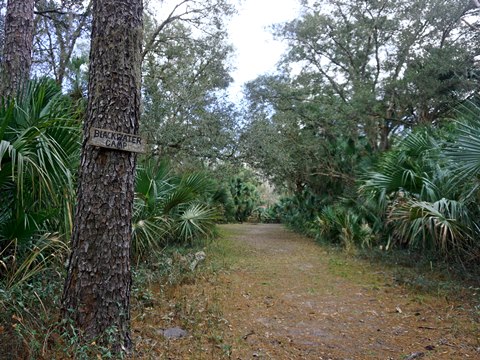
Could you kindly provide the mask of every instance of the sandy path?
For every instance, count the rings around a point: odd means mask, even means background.
[[[363,262],[328,253],[313,242],[286,230],[281,225],[228,225],[223,228],[234,254],[229,270],[215,277],[184,285],[174,293],[173,297],[192,296],[200,304],[200,287],[208,298],[206,308],[215,308],[221,316],[216,326],[218,341],[204,340],[193,321],[189,330],[192,336],[172,342],[167,350],[156,354],[171,359],[217,359],[221,358],[242,359],[430,359],[480,359],[478,314],[460,304],[442,297],[416,293],[411,289],[396,285],[388,271],[380,271]],[[212,337],[211,332],[204,330],[204,334]]]

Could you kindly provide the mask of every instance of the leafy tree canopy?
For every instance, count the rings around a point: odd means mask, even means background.
[[[246,157],[256,169],[261,169],[279,184],[288,185],[291,189],[313,188],[317,192],[341,192],[354,184],[356,169],[364,167],[376,150],[388,149],[394,136],[419,124],[438,124],[453,106],[470,96],[478,89],[476,56],[478,52],[479,34],[474,28],[478,19],[470,16],[475,9],[464,1],[391,1],[387,0],[354,2],[323,0],[303,2],[303,13],[298,19],[273,27],[276,37],[287,42],[288,50],[279,66],[279,75],[262,76],[251,82],[245,87],[248,105],[245,116],[247,125],[242,136]]]
[[[162,31],[157,37],[155,44],[146,55],[143,68],[144,74],[144,100],[143,131],[155,147],[155,151],[161,155],[174,159],[177,164],[186,164],[197,158],[201,163],[214,163],[219,159],[224,159],[234,156],[235,145],[236,112],[233,104],[228,102],[226,95],[226,89],[231,82],[229,60],[233,49],[227,44],[225,31],[220,21],[212,21],[217,25],[207,27],[208,31],[201,31],[191,25],[189,21],[177,22],[164,27]],[[158,21],[148,16],[145,29],[147,39],[159,28]],[[229,6],[215,10],[213,18],[229,15],[230,11]]]

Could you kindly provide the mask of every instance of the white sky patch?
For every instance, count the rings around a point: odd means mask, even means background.
[[[238,14],[230,21],[229,30],[230,40],[236,51],[236,55],[234,58],[234,67],[236,70],[231,74],[234,79],[234,83],[230,86],[230,92],[233,101],[239,100],[242,85],[262,74],[273,72],[280,57],[286,50],[286,45],[274,39],[268,27],[273,24],[289,21],[294,19],[298,16],[300,9],[299,0],[242,0],[238,6]]]

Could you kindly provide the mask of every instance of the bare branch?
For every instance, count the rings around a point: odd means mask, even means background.
[[[146,43],[144,49],[142,53],[142,61],[148,53],[155,47],[159,34],[165,29],[167,25],[177,20],[192,22],[198,20],[197,18],[190,18],[187,16],[194,14],[198,14],[201,16],[199,18],[209,12],[215,6],[206,6],[202,8],[189,8],[188,5],[182,13],[175,14],[179,8],[188,3],[192,0],[183,0],[175,6],[165,20],[157,26],[152,34]]]
[[[157,37],[164,28],[169,24],[176,20],[181,18],[181,16],[185,15],[185,13],[177,15],[174,15],[178,8],[189,1],[190,0],[183,0],[182,2],[176,5],[165,20],[160,24],[159,24],[146,44],[142,53],[142,62],[148,52],[152,49],[155,43],[155,41]]]
[[[478,26],[476,26],[470,23],[465,19],[460,20],[465,24],[471,29],[477,31],[479,29]]]
[[[45,16],[49,17],[48,15],[52,14],[65,15],[69,12],[61,11],[59,7],[58,9],[51,9],[39,10],[35,10],[34,13],[36,15]]]

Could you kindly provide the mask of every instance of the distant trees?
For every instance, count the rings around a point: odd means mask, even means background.
[[[288,50],[279,68],[281,75],[260,77],[246,86],[246,93],[249,100],[248,123],[244,136],[247,151],[253,162],[267,168],[270,174],[296,188],[308,185],[315,187],[337,179],[347,186],[352,183],[352,169],[357,155],[389,149],[393,135],[420,124],[436,124],[457,102],[465,99],[479,88],[476,57],[480,49],[480,32],[472,29],[477,18],[468,19],[473,7],[463,1],[443,2],[424,0],[350,2],[325,0],[321,1],[304,1],[304,10],[300,18],[275,27],[275,36],[288,42]],[[254,129],[258,129],[271,136],[261,141]],[[355,155],[347,157],[345,151]]]
[[[223,159],[233,155],[235,147],[234,134],[236,113],[233,106],[226,98],[226,90],[232,80],[229,74],[230,69],[228,62],[233,50],[228,44],[223,23],[233,10],[224,0],[203,2],[185,1],[164,20],[159,21],[152,17],[146,17],[143,71],[144,75],[144,112],[142,120],[142,129],[157,153],[172,159],[178,164],[192,164],[196,162],[215,163],[219,158]]]
[[[288,42],[288,49],[276,75],[261,76],[246,85],[248,106],[242,139],[243,153],[251,166],[261,171],[278,185],[289,190],[277,207],[281,218],[292,228],[310,235],[323,242],[334,243],[346,248],[379,246],[384,250],[396,246],[462,263],[465,268],[476,269],[480,255],[478,239],[478,152],[478,108],[480,32],[478,1],[393,1],[387,0],[355,2],[319,0],[303,1],[304,9],[300,18],[274,28],[277,37]]]
[[[229,185],[229,190],[233,201],[234,209],[234,217],[235,221],[243,222],[247,220],[257,206],[260,205],[260,197],[258,193],[256,185],[248,179],[248,177],[243,174],[239,174],[230,180]]]
[[[382,1],[345,3],[339,1],[314,1],[311,7],[307,8],[302,18],[277,27],[277,36],[288,40],[290,48],[285,59],[285,66],[296,64],[301,70],[297,80],[302,79],[302,84],[311,90],[315,100],[322,107],[333,107],[335,114],[349,122],[353,133],[365,134],[373,147],[388,148],[388,138],[390,134],[400,128],[422,123],[431,123],[438,119],[452,104],[468,95],[479,85],[468,76],[474,65],[474,58],[478,53],[478,31],[474,31],[461,20],[468,14],[470,7],[464,1],[439,2],[427,0],[417,1]],[[329,104],[331,98],[335,99],[334,104]]]

